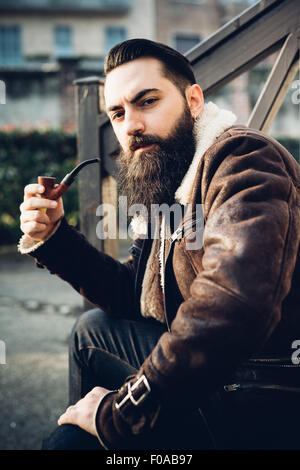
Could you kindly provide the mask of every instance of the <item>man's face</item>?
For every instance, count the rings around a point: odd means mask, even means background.
[[[195,145],[193,135],[193,119],[187,102],[173,82],[163,76],[162,65],[158,60],[151,58],[142,58],[119,66],[108,74],[105,86],[105,98],[107,112],[111,120],[112,126],[121,146],[119,186],[122,191],[129,197],[129,205],[136,203],[145,205],[149,211],[151,204],[173,203],[174,194],[188,168],[195,150]]]

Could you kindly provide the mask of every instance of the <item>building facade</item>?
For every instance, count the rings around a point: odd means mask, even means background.
[[[102,76],[105,55],[114,44],[126,39],[140,37],[152,39],[167,44],[185,54],[189,50],[207,38],[233,18],[254,4],[258,0],[0,0],[0,83],[6,87],[6,105],[0,106],[0,127],[10,128],[10,126],[60,127],[64,130],[75,130],[76,117],[73,81],[77,78],[93,75]],[[231,109],[237,114],[239,123],[246,124],[252,110],[276,57],[275,54],[252,70],[238,77],[214,95],[207,98],[220,105]],[[298,137],[298,129],[294,122],[299,118],[299,107],[292,104],[291,95],[295,91],[291,89],[273,124],[271,132],[274,136],[287,135]]]
[[[61,127],[66,130],[74,128],[75,118],[73,80],[88,75],[102,76],[104,58],[108,50],[116,43],[129,38],[140,37],[155,39],[155,7],[154,0],[13,0],[0,0],[0,79],[6,84],[6,105],[1,107],[0,126],[12,124],[18,126]]]

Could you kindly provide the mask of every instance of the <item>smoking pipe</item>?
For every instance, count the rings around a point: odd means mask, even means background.
[[[38,183],[44,186],[45,190],[42,197],[47,199],[56,200],[65,193],[73,182],[75,178],[82,168],[92,163],[99,162],[101,161],[98,157],[92,159],[86,160],[77,165],[72,171],[65,176],[59,185],[55,186],[56,182],[56,177],[38,176]]]

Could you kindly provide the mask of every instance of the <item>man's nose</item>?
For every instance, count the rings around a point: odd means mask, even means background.
[[[132,113],[132,114],[126,116],[126,132],[128,136],[132,136],[138,134],[143,134],[145,131],[145,125],[144,121],[139,113],[135,113],[137,114]]]

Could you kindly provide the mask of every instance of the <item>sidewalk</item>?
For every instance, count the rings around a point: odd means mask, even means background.
[[[15,253],[15,254],[0,254],[0,340],[6,344],[5,364],[0,364],[0,450],[40,449],[42,439],[48,435],[56,426],[57,419],[68,405],[68,338],[77,317],[82,311],[83,299],[70,285],[45,270],[36,268],[33,258]],[[127,247],[123,247],[120,257],[121,261],[127,257]]]

